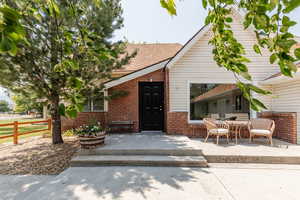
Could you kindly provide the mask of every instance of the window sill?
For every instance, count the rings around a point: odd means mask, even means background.
[[[189,119],[188,124],[203,124],[203,120],[190,120]]]

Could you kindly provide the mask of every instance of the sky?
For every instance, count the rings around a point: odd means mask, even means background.
[[[207,11],[202,8],[201,0],[185,0],[177,1],[177,16],[170,16],[165,9],[161,8],[159,0],[120,0],[124,11],[123,15],[124,19],[124,27],[115,33],[116,39],[122,39],[125,37],[129,42],[166,43],[177,43],[184,44],[188,40],[204,25],[204,21],[207,14]],[[298,23],[291,31],[293,33],[300,36],[300,8],[298,8],[289,16]]]

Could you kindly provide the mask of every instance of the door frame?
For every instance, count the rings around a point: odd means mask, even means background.
[[[140,81],[142,82],[138,82],[138,106],[139,112],[138,110],[139,127],[139,132],[143,131],[142,125],[143,121],[142,112],[142,101],[141,103],[142,97],[142,86],[145,85],[153,83],[157,83],[161,84],[162,90],[162,127],[161,131],[164,131],[165,129],[165,88],[164,81],[152,81],[154,82]],[[158,130],[153,130],[156,131]],[[149,131],[151,131],[150,129]]]

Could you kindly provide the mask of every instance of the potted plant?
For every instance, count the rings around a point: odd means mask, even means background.
[[[74,134],[78,136],[81,147],[84,148],[88,149],[98,147],[96,146],[102,145],[104,144],[106,133],[105,129],[99,124],[101,123],[93,123],[95,124],[84,125],[79,127],[74,130]]]

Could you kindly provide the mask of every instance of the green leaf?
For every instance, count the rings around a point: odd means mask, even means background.
[[[238,64],[237,63],[238,70],[241,72],[248,72],[248,69],[246,65],[244,64],[240,64],[242,63]]]
[[[288,1],[284,1],[286,5],[286,8],[282,11],[285,13],[289,13],[295,9],[300,6],[300,0],[292,0]]]
[[[296,72],[297,72],[298,68],[292,61],[287,61],[287,65],[291,71]]]
[[[269,9],[271,11],[275,9],[277,5],[279,0],[270,0]]]
[[[277,42],[277,46],[278,44],[281,48],[288,49],[289,49],[298,42],[294,41],[296,40],[280,40],[278,41]]]
[[[69,105],[68,107],[67,105],[66,112],[67,116],[71,118],[76,118],[77,116],[77,112],[78,114],[77,110],[74,105]]]
[[[256,111],[259,111],[263,109],[267,109],[267,108],[262,102],[255,98],[254,99],[253,97],[252,102],[258,110]]]
[[[76,107],[78,112],[82,112],[84,108],[84,103],[79,103],[75,105],[77,106]]]
[[[267,90],[265,90],[251,84],[246,85],[253,91],[259,94],[267,95],[272,93],[271,92]]]
[[[230,17],[227,17],[225,20],[226,22],[230,23],[234,20]]]
[[[292,77],[292,73],[289,67],[288,68],[284,61],[280,61],[279,64],[282,74],[286,76]]]
[[[63,116],[66,116],[65,110],[65,106],[62,102],[59,106],[59,114]]]
[[[274,53],[270,56],[270,63],[273,64],[277,59],[277,55],[278,54]]]
[[[7,52],[11,50],[12,48],[12,44],[10,40],[8,38],[4,37],[3,37],[0,44],[0,51],[3,52]]]
[[[298,60],[299,58],[300,60],[300,48],[298,48],[294,50],[294,54]]]
[[[11,43],[11,49],[7,52],[12,56],[16,56],[16,55],[18,51],[18,49],[15,43],[13,43],[15,42]]]
[[[6,21],[10,20],[12,22],[16,22],[19,18],[20,20],[20,14],[14,9],[7,6],[2,7],[0,8],[0,12],[3,13],[4,20]]]
[[[48,2],[51,14],[54,15],[52,14],[59,15],[60,14],[60,10],[57,4],[54,0],[48,0]]]
[[[206,10],[207,6],[207,0],[202,0],[203,9],[204,7]]]
[[[262,55],[260,48],[256,43],[254,46],[253,44],[253,48],[256,53]]]
[[[176,5],[174,0],[160,0],[161,6],[166,9],[168,10],[166,11],[168,11],[170,15],[177,15],[176,9]]]
[[[247,72],[241,72],[240,75],[247,80],[251,81],[252,79],[251,75]]]
[[[250,106],[252,110],[260,112],[258,111],[261,111],[257,105],[251,100],[252,101],[248,101],[250,102]]]
[[[76,89],[81,89],[83,85],[83,81],[78,77],[70,77],[67,82],[69,87]]]
[[[283,26],[287,26],[288,27],[293,26],[297,24],[297,22],[293,21],[290,20],[289,17],[285,16],[283,16],[282,21]]]
[[[211,19],[210,15],[208,15],[205,19],[205,25],[208,25],[210,23]]]

